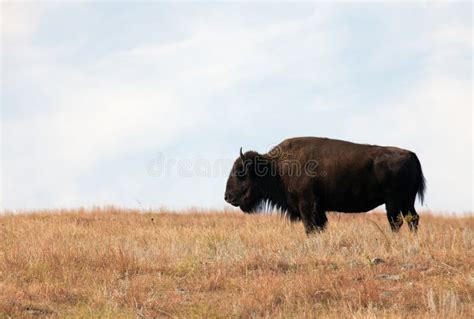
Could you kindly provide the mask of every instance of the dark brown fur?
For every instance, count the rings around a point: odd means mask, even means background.
[[[265,155],[252,151],[242,154],[235,162],[227,182],[225,200],[235,206],[239,206],[245,212],[250,213],[263,200],[268,200],[285,210],[290,220],[302,220],[307,233],[323,230],[327,222],[326,211],[357,213],[370,211],[383,203],[386,207],[388,220],[393,231],[398,231],[403,222],[402,215],[406,219],[411,230],[416,231],[419,218],[414,206],[415,199],[418,194],[423,202],[425,182],[420,163],[415,153],[401,148],[359,144],[334,139],[311,137],[300,137],[285,140]]]

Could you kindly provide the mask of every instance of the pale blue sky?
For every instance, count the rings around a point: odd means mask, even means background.
[[[383,3],[350,4],[304,3],[300,4],[248,3],[237,4],[189,3],[37,3],[15,4],[2,2],[1,126],[2,130],[1,209],[55,208],[112,204],[129,207],[226,207],[223,194],[228,172],[240,146],[263,152],[287,137],[310,135],[331,137],[372,144],[394,145],[415,151],[421,159],[428,183],[425,209],[445,211],[472,211],[472,3],[437,4]],[[169,166],[167,170],[160,167],[159,159]]]

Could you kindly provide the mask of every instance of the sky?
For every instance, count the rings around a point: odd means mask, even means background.
[[[111,2],[62,2],[1,3],[1,187],[0,210],[15,210],[112,205],[121,207],[182,209],[191,207],[212,208],[230,207],[222,199],[228,174],[241,146],[263,153],[286,138],[298,136],[321,136],[379,145],[393,145],[414,151],[420,159],[428,185],[423,209],[441,212],[473,212],[472,3],[293,3],[215,3]]]

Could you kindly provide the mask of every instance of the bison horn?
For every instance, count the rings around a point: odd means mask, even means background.
[[[242,151],[242,146],[240,149],[240,157],[244,162],[245,158],[244,155]]]

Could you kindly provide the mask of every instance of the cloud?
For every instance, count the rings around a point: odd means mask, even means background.
[[[37,74],[48,74],[53,77],[57,77],[57,83],[51,91],[51,80],[45,83],[45,97],[52,103],[51,110],[33,115],[13,116],[2,121],[2,128],[5,138],[2,148],[7,155],[2,162],[7,169],[4,176],[7,185],[21,184],[29,186],[27,191],[20,193],[8,191],[8,201],[19,203],[23,202],[25,194],[31,195],[30,202],[35,202],[35,195],[41,189],[47,189],[49,193],[57,195],[55,199],[51,198],[51,202],[67,205],[68,200],[61,200],[62,195],[70,188],[68,198],[81,198],[83,190],[76,189],[74,181],[102,160],[118,152],[133,152],[147,146],[163,147],[179,135],[186,126],[186,117],[182,115],[183,111],[175,97],[167,92],[160,91],[151,85],[137,84],[123,84],[119,81],[103,82],[97,78],[80,72],[48,69],[41,65],[42,71]],[[75,203],[80,204],[76,199]]]
[[[30,37],[39,23],[43,10],[41,6],[25,5],[27,6],[18,3],[8,2],[1,2],[1,15],[2,19],[1,26],[1,31],[2,41],[17,40],[23,39],[24,40],[30,39]]]
[[[422,156],[429,182],[428,204],[435,208],[469,209],[469,181],[461,174],[472,166],[465,155],[472,121],[465,115],[470,114],[470,89],[472,73],[465,70],[472,60],[470,20],[458,19],[459,9],[414,6],[409,16],[405,6],[345,5],[189,5],[145,4],[131,11],[124,5],[99,6],[85,4],[73,9],[67,5],[14,7],[8,23],[8,41],[3,41],[2,102],[5,106],[2,113],[4,207],[15,208],[104,204],[135,205],[135,197],[148,206],[223,206],[221,193],[227,176],[189,178],[176,175],[156,179],[147,174],[147,165],[159,152],[172,159],[232,160],[240,146],[264,151],[284,138],[299,135],[322,135],[364,142],[397,145],[413,149]],[[449,198],[441,198],[448,185],[457,181],[463,185],[460,193]],[[449,177],[438,171],[442,165],[452,167]]]
[[[204,127],[212,127],[213,132],[235,130],[224,117],[217,122],[212,113],[225,106],[209,104],[220,93],[254,76],[263,78],[271,75],[290,63],[296,64],[309,53],[286,49],[269,59],[267,54],[283,40],[295,41],[292,37],[309,29],[316,20],[309,14],[308,18],[297,21],[273,22],[249,29],[241,28],[239,23],[225,24],[220,19],[201,24],[184,39],[163,43],[147,43],[123,50],[114,50],[79,67],[70,64],[69,59],[90,47],[81,48],[79,44],[59,44],[55,46],[41,46],[31,43],[9,46],[5,53],[9,57],[6,74],[11,83],[21,81],[28,94],[24,97],[14,85],[7,85],[8,98],[21,106],[18,110],[7,109],[2,120],[6,137],[4,147],[8,156],[2,161],[7,168],[4,180],[6,185],[21,184],[30,186],[21,194],[7,191],[7,207],[28,207],[36,202],[40,205],[78,205],[81,198],[89,198],[88,191],[79,187],[77,181],[115,154],[124,154],[145,149],[153,150],[145,162],[158,150],[175,146],[181,136],[198,132]],[[319,32],[305,37],[309,45],[317,42],[324,47],[324,32]],[[244,107],[229,113],[245,115],[252,111]],[[205,143],[198,147],[209,151],[213,144]],[[178,178],[181,184],[196,182],[191,180]],[[163,184],[177,184],[170,181],[157,185],[163,189]],[[44,189],[48,195],[37,198]],[[119,200],[113,193],[109,201]],[[312,65],[323,65],[323,61]]]

